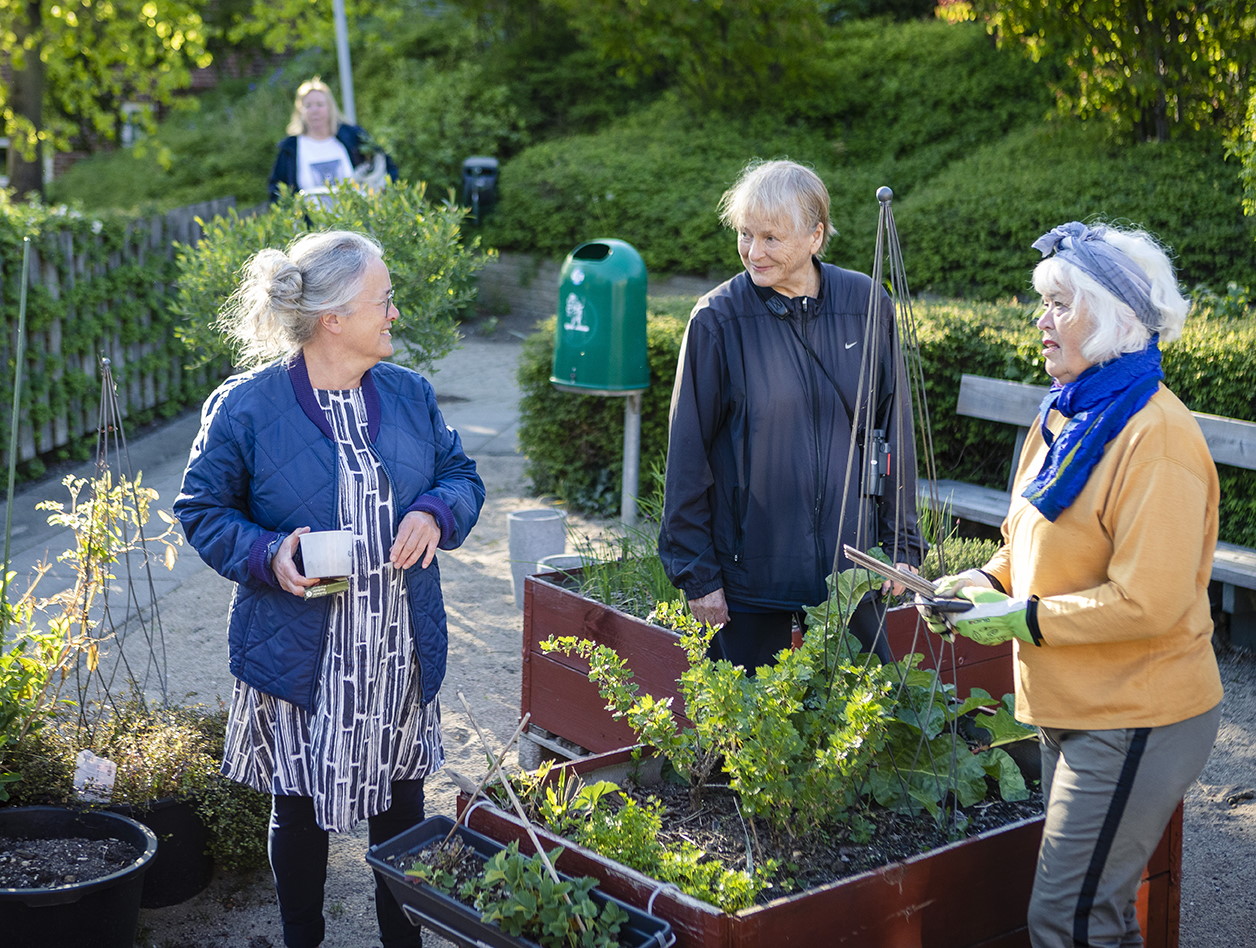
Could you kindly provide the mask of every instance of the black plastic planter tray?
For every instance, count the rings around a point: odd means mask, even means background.
[[[536,942],[507,935],[497,927],[484,922],[474,909],[404,873],[395,863],[445,839],[454,823],[446,816],[433,816],[390,840],[369,849],[365,859],[383,878],[412,924],[426,926],[459,945],[469,948],[537,948]],[[669,948],[676,940],[669,923],[595,890],[591,896],[598,902],[617,902],[629,916],[619,933],[620,944],[629,948]],[[460,839],[486,860],[504,848],[502,844],[460,825],[456,831]]]

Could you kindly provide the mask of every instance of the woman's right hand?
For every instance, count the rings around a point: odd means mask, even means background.
[[[286,591],[298,597],[303,597],[306,589],[319,583],[319,579],[305,577],[297,568],[294,558],[300,536],[311,531],[309,527],[302,527],[296,529],[283,540],[271,561],[271,569],[281,587]]]
[[[717,629],[728,623],[729,615],[724,592],[722,587],[704,596],[689,600],[689,606],[692,613],[699,622],[705,622]]]

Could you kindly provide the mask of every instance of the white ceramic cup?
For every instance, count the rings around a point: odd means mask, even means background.
[[[352,563],[353,532],[346,530],[328,530],[307,533],[300,536],[299,540],[303,563],[303,574],[308,578],[344,577],[350,575]]]

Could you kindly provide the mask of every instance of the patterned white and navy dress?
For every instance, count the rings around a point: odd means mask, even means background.
[[[313,710],[309,711],[236,681],[227,727],[223,774],[268,794],[312,796],[317,823],[330,831],[347,831],[364,818],[383,812],[391,805],[391,781],[426,778],[444,765],[438,699],[420,706],[420,675],[412,639],[404,572],[387,562],[395,518],[390,481],[369,443],[366,408],[360,389],[315,391],[337,437],[339,460],[339,514],[341,528],[354,530],[353,572],[348,592],[333,594]]]

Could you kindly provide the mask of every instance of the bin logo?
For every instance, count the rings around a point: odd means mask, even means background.
[[[586,333],[591,331],[591,327],[585,324],[583,319],[585,307],[584,303],[576,294],[568,294],[565,306],[565,313],[567,320],[563,325],[564,330],[571,332],[582,332]]]

